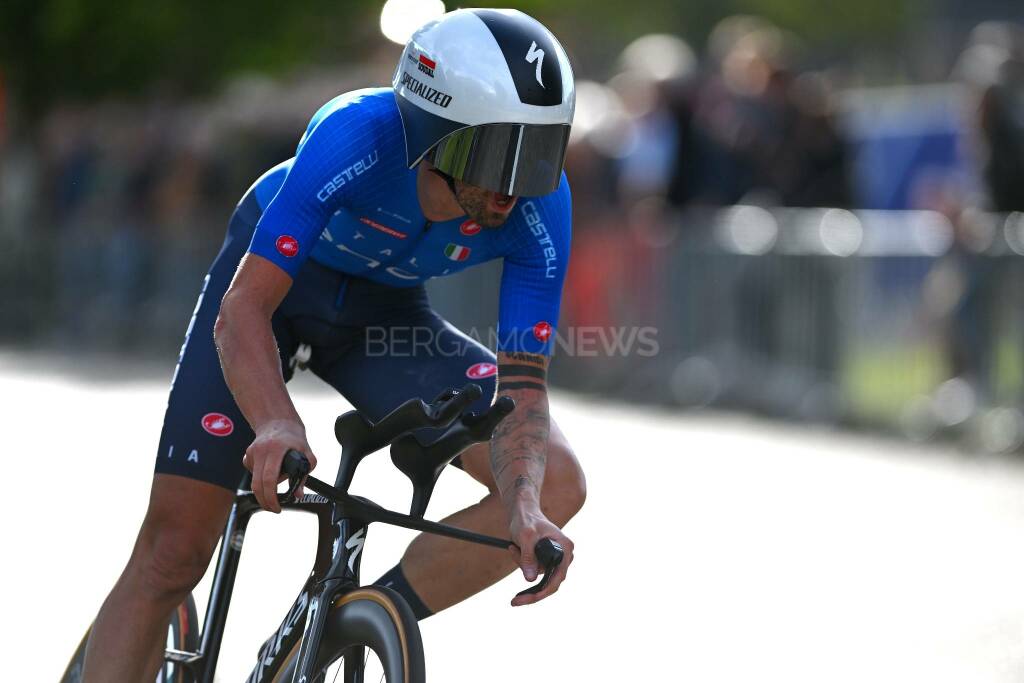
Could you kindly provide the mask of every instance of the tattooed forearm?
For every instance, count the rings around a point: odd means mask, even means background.
[[[519,497],[538,502],[544,475],[549,428],[549,421],[546,396],[543,392],[519,390],[513,393],[518,407],[498,426],[491,443],[491,465],[499,491],[506,505],[513,504]]]
[[[499,394],[510,395],[516,402],[517,408],[499,424],[491,443],[491,465],[500,494],[507,507],[522,503],[539,505],[540,494],[543,483],[550,423],[545,381],[547,359],[533,354],[499,354]]]

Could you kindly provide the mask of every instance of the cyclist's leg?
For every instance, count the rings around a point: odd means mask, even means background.
[[[221,487],[177,476],[157,474],[154,478],[149,508],[128,563],[101,608],[91,629],[82,680],[86,682],[153,680],[160,663],[170,616],[202,576],[217,542],[233,498],[232,493]]]
[[[314,364],[312,369],[338,389],[355,407],[372,419],[379,419],[410,397],[418,396],[428,401],[445,389],[474,382],[482,386],[485,394],[470,409],[483,411],[491,402],[495,389],[494,356],[487,348],[457,330],[428,308],[425,298],[403,311],[393,311],[379,327],[370,326],[365,343],[356,345],[331,363]],[[384,577],[381,583],[390,584],[407,598],[420,618],[459,602],[500,580],[516,568],[508,552],[423,533],[413,541],[399,565]],[[542,506],[554,523],[563,525],[583,504],[585,485],[581,469],[557,426],[552,423],[545,483],[542,494]],[[508,521],[490,474],[488,444],[479,444],[462,454],[463,467],[490,490],[480,502],[447,518],[444,522],[498,536],[508,535]]]
[[[400,580],[405,579],[433,613],[454,605],[494,584],[514,571],[517,566],[507,552],[430,534],[420,534],[409,546],[400,563],[401,575],[393,570],[391,574]],[[561,528],[582,508],[586,495],[586,484],[582,469],[558,426],[552,418],[550,426],[544,482],[542,487],[541,504],[544,515]],[[488,488],[488,492],[479,502],[444,519],[444,523],[494,536],[508,538],[508,519],[491,471],[489,443],[473,445],[461,455],[461,468]],[[447,577],[442,582],[437,577]]]
[[[243,473],[241,458],[253,435],[234,402],[224,380],[211,333],[221,299],[246,248],[255,220],[243,214],[245,201],[233,217],[226,242],[210,270],[188,331],[174,376],[158,452],[149,505],[133,551],[124,570],[97,616],[88,645],[83,680],[89,683],[152,680],[160,663],[169,615],[200,580],[212,556]],[[289,346],[285,331],[274,327],[284,354]]]

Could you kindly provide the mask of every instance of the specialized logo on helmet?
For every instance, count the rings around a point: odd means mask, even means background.
[[[437,105],[443,108],[447,108],[450,104],[452,100],[452,96],[430,87],[421,82],[408,73],[403,71],[400,83],[408,89],[412,93],[427,101]]]
[[[297,240],[293,237],[289,235],[282,235],[277,239],[275,244],[277,251],[287,258],[295,257],[299,251],[299,245]]]
[[[417,66],[418,70],[431,78],[435,77],[436,62],[428,58],[424,55],[420,54],[418,59]]]
[[[234,427],[232,420],[225,415],[214,412],[206,414],[202,419],[201,423],[204,430],[215,436],[222,437],[230,435],[233,431]]]
[[[535,76],[538,83],[541,87],[545,87],[542,80],[541,75],[542,67],[545,54],[544,50],[537,47],[536,41],[533,41],[530,48],[525,57],[525,61],[528,63],[536,62],[536,71]]]
[[[472,220],[467,220],[460,225],[460,233],[466,236],[473,236],[479,233],[483,229],[479,224]]]
[[[545,344],[550,338],[552,331],[551,325],[547,321],[542,321],[535,324],[533,328],[533,334],[536,339]]]
[[[469,367],[466,372],[467,379],[481,379],[496,375],[498,369],[496,364],[488,362],[480,362]]]
[[[495,39],[508,67],[521,103],[537,106],[559,106],[563,104],[563,87],[566,82],[571,84],[571,74],[565,75],[568,80],[564,82],[559,55],[552,37],[543,29],[527,18],[501,11],[489,9],[472,9],[473,13],[482,20]]]

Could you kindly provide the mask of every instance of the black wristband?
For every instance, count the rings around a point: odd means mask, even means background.
[[[498,371],[499,377],[506,376],[522,376],[538,378],[542,380],[546,378],[546,372],[545,368],[533,365],[508,363],[498,365]]]

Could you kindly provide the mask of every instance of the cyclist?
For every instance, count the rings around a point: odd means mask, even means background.
[[[573,76],[563,47],[539,22],[515,10],[455,10],[416,31],[404,49],[391,87],[353,91],[331,100],[314,115],[292,159],[266,172],[246,193],[234,211],[224,244],[205,280],[174,375],[158,453],[149,507],[130,560],[95,620],[87,652],[84,681],[138,681],[156,674],[169,615],[201,578],[211,557],[245,467],[253,472],[253,491],[263,508],[278,512],[275,489],[283,453],[295,448],[316,462],[285,386],[299,360],[371,419],[379,419],[413,395],[429,400],[448,387],[477,382],[485,391],[475,410],[483,409],[496,393],[513,396],[518,406],[488,443],[466,450],[457,464],[490,490],[480,502],[447,518],[451,524],[495,535],[508,533],[521,550],[506,555],[432,535],[416,537],[398,564],[377,582],[399,591],[421,619],[475,594],[519,566],[528,580],[536,579],[535,542],[548,536],[566,548],[566,557],[546,592],[512,601],[516,606],[542,599],[557,589],[572,558],[573,544],[560,529],[584,504],[584,476],[563,435],[549,417],[546,379],[570,241],[570,193],[562,168],[575,102]],[[446,322],[429,306],[422,282],[495,258],[503,258],[497,356]]]

